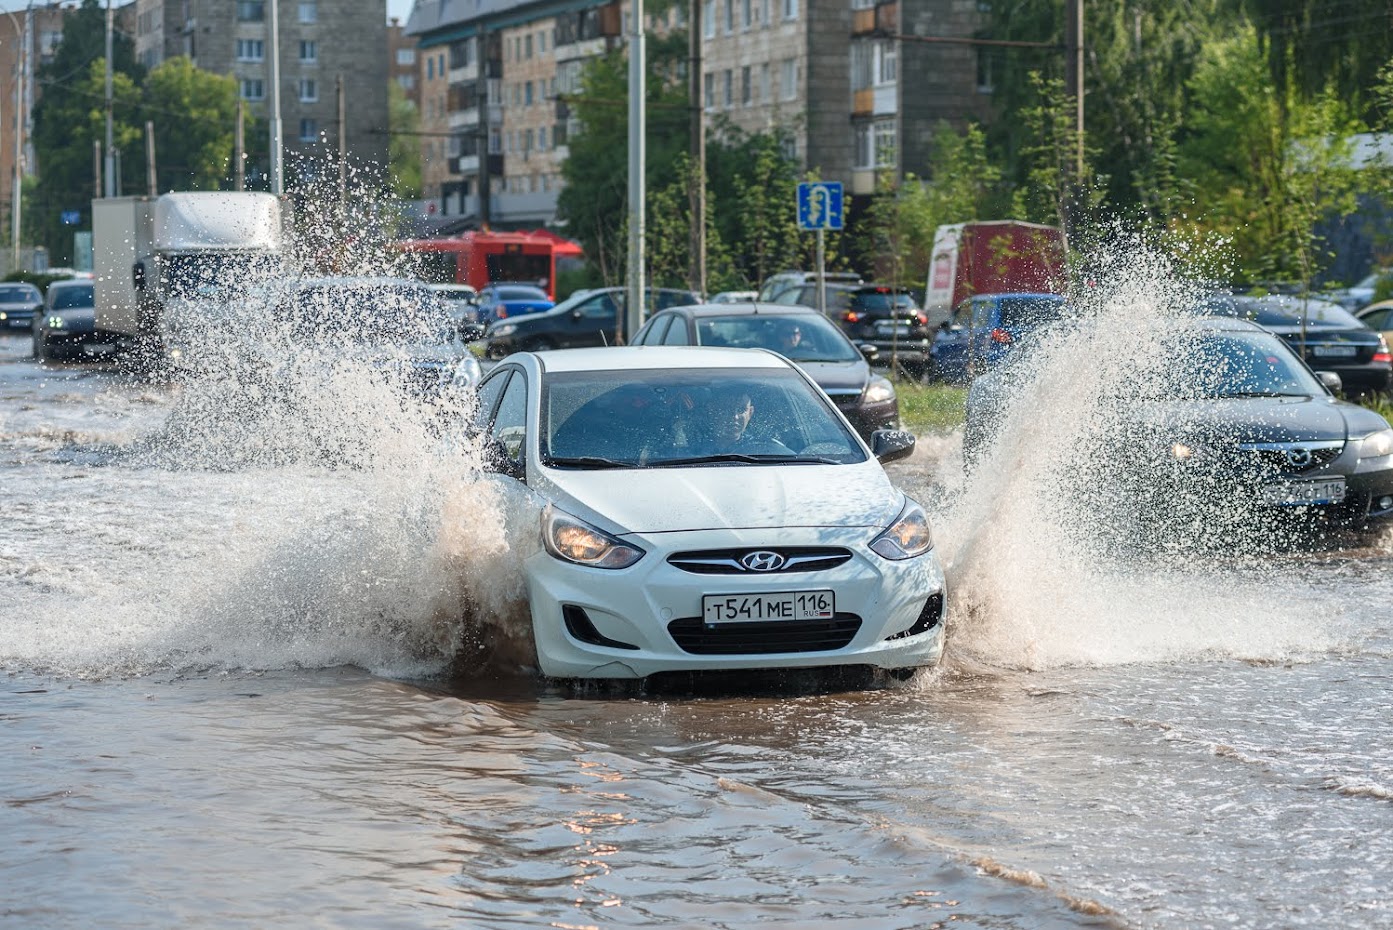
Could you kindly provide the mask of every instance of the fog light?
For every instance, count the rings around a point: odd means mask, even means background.
[[[1383,496],[1378,499],[1377,504],[1377,509],[1381,511],[1393,508],[1393,496]]]

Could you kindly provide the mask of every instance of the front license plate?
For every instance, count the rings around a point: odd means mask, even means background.
[[[1261,493],[1265,503],[1282,506],[1318,505],[1340,503],[1346,497],[1346,486],[1343,478],[1322,481],[1306,482],[1281,482],[1266,486]]]
[[[835,614],[835,598],[832,590],[807,591],[766,593],[757,595],[707,595],[703,597],[703,617],[706,624],[784,620],[831,620]]]
[[[877,322],[876,327],[877,333],[883,335],[908,335],[910,331],[910,325],[885,322]]]
[[[1353,358],[1357,353],[1357,347],[1350,345],[1313,345],[1311,348],[1312,355],[1320,357],[1347,358]]]

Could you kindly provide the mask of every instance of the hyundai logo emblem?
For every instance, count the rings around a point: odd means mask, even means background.
[[[1310,449],[1295,447],[1286,450],[1285,455],[1287,462],[1292,466],[1298,468],[1304,468],[1312,463],[1313,455]]]
[[[764,550],[747,553],[739,559],[739,564],[748,571],[759,572],[768,572],[777,571],[784,567],[787,561],[785,557],[776,552]]]

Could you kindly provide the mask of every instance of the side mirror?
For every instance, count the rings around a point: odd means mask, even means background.
[[[916,443],[915,436],[910,432],[903,430],[882,429],[873,432],[871,446],[873,454],[883,464],[906,458],[912,454]]]
[[[524,469],[522,465],[511,458],[503,441],[495,436],[491,436],[485,441],[484,456],[484,467],[486,471],[501,474],[522,481],[524,477]]]
[[[1319,381],[1325,388],[1333,394],[1338,394],[1342,392],[1343,384],[1341,376],[1334,372],[1330,371],[1317,371],[1316,374]]]
[[[574,309],[576,310],[572,310],[570,315],[573,320],[580,320],[582,317],[582,312],[578,309]]]
[[[144,291],[146,284],[146,275],[144,261],[134,263],[132,272],[133,276],[133,286],[136,291]]]
[[[874,362],[878,360],[879,356],[879,349],[875,345],[867,343],[862,343],[857,346],[864,358],[869,362]]]

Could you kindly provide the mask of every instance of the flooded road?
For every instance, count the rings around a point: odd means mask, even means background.
[[[256,428],[212,385],[142,384],[83,366],[37,367],[23,338],[0,336],[0,735],[0,925],[18,927],[693,927],[748,928],[1393,927],[1393,727],[1393,549],[1385,537],[1352,552],[1098,571],[1059,552],[1038,526],[990,508],[962,488],[953,438],[931,437],[894,479],[936,506],[937,535],[954,594],[945,668],[893,689],[818,692],[799,679],[699,694],[568,692],[517,674],[515,658],[479,631],[517,632],[520,581],[468,459],[363,385],[333,385],[310,424],[297,412]],[[358,450],[354,468],[327,469],[295,453],[295,440],[326,421]],[[471,658],[445,677],[452,654]]]

